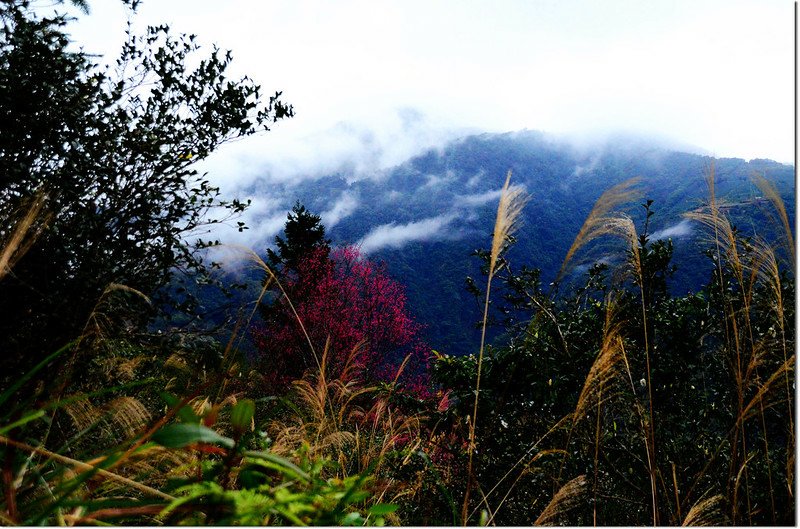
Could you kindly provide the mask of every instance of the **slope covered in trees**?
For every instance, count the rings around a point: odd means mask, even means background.
[[[673,263],[677,268],[667,286],[678,295],[698,290],[707,280],[711,265],[703,257],[707,235],[683,215],[699,207],[707,197],[705,178],[713,158],[678,151],[629,137],[616,138],[593,146],[581,146],[537,132],[525,132],[471,136],[428,152],[380,174],[356,175],[344,173],[289,185],[256,183],[250,192],[284,203],[287,210],[297,198],[317,213],[332,211],[339,202],[350,204],[350,214],[337,219],[327,234],[337,244],[363,244],[366,252],[386,261],[390,275],[406,286],[410,305],[417,319],[427,323],[426,339],[435,349],[457,355],[472,352],[480,336],[474,325],[480,318],[480,303],[465,289],[464,279],[479,275],[477,261],[470,255],[485,244],[503,178],[510,168],[515,184],[524,188],[532,198],[524,211],[517,243],[509,255],[540,269],[544,285],[553,282],[573,239],[597,198],[607,189],[632,177],[641,177],[641,195],[653,201],[650,231],[655,238],[672,238],[674,249]],[[741,233],[772,237],[783,229],[769,216],[766,198],[753,182],[753,175],[761,174],[775,184],[791,218],[794,214],[794,168],[767,160],[715,159],[716,194],[727,203],[725,210]],[[579,256],[579,266],[562,279],[562,291],[580,283],[582,275],[595,260],[619,260],[613,241],[600,241],[593,249]],[[251,221],[251,231],[258,232],[260,225],[258,217]],[[634,202],[628,204],[631,215],[641,208]]]
[[[404,380],[411,379],[418,392],[424,392],[427,381],[424,377],[429,349],[420,338],[420,325],[408,315],[403,287],[387,275],[384,265],[367,260],[355,247],[330,248],[320,217],[309,212],[298,202],[289,214],[284,230],[285,237],[275,236],[278,252],[268,251],[268,268],[264,284],[280,283],[260,305],[261,324],[256,324],[254,359],[269,386],[280,388],[302,376],[310,368],[321,368],[320,356],[325,354],[326,370],[333,376],[342,376],[344,368],[359,369],[364,379],[373,382],[390,382],[403,364]]]
[[[63,17],[39,18],[26,0],[0,0],[0,190],[0,350],[0,523],[11,525],[751,525],[789,525],[795,520],[795,250],[790,168],[766,161],[718,160],[641,148],[585,154],[530,134],[476,136],[412,160],[381,180],[322,179],[329,192],[359,193],[359,212],[326,229],[317,194],[294,206],[274,247],[249,254],[258,270],[234,321],[214,331],[168,324],[194,315],[190,294],[175,278],[200,286],[214,282],[202,251],[212,244],[195,231],[243,209],[247,203],[224,199],[192,166],[219,145],[292,114],[276,95],[264,103],[252,82],[226,80],[229,56],[216,52],[193,63],[194,41],[155,27],[125,43],[121,70],[98,70],[82,52],[72,52]],[[467,336],[465,320],[483,315],[478,337]],[[410,313],[416,298],[430,319],[419,321]],[[681,237],[683,220],[692,222],[693,243]],[[443,344],[425,344],[421,328]],[[475,315],[463,310],[467,299],[474,299]],[[305,184],[285,192],[311,194]],[[493,173],[508,175],[501,189]]]

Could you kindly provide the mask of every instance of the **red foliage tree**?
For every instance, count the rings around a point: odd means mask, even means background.
[[[256,331],[256,345],[260,353],[265,376],[273,382],[282,385],[301,376],[304,370],[318,368],[309,344],[309,339],[320,359],[327,343],[327,373],[337,377],[352,354],[351,363],[370,381],[392,381],[404,359],[409,355],[409,361],[403,370],[402,379],[406,388],[417,394],[424,392],[428,349],[419,336],[420,326],[409,316],[403,287],[388,276],[385,267],[363,257],[356,247],[343,247],[330,252],[315,250],[299,261],[296,271],[282,280],[292,306],[284,296],[275,301],[263,326]]]

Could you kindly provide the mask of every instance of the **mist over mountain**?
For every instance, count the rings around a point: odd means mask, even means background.
[[[706,176],[713,159],[695,149],[631,135],[608,136],[590,141],[560,138],[532,130],[511,133],[471,135],[433,149],[389,169],[366,176],[341,173],[295,182],[255,181],[244,193],[254,198],[254,206],[248,213],[250,246],[262,255],[283,226],[286,212],[297,199],[321,217],[335,245],[356,244],[370,257],[385,261],[390,274],[406,286],[410,306],[426,329],[426,335],[432,348],[451,354],[470,353],[477,347],[479,336],[473,325],[480,317],[479,303],[465,290],[465,277],[479,278],[479,260],[471,255],[475,249],[489,247],[500,190],[508,170],[512,171],[512,184],[523,188],[530,195],[516,243],[508,255],[513,266],[527,265],[541,269],[544,286],[553,281],[568,249],[597,198],[611,186],[633,177],[641,177],[642,200],[652,199],[654,214],[647,229],[651,239],[671,238],[674,245],[674,263],[679,268],[669,287],[677,294],[699,289],[709,278],[710,262],[702,256],[705,235],[699,227],[681,215],[700,206],[707,197]],[[770,207],[750,180],[753,174],[761,174],[776,185],[786,203],[789,215],[794,216],[794,167],[767,160],[715,159],[717,196],[728,201],[732,217],[745,234],[775,235],[764,209]],[[613,263],[622,257],[623,248],[609,240],[579,253],[565,283],[580,281],[591,263],[600,259]],[[641,232],[643,228],[644,211],[636,202],[627,209]]]

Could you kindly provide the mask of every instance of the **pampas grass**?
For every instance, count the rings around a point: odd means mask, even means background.
[[[562,278],[576,252],[591,241],[614,230],[611,226],[613,217],[612,213],[621,205],[628,203],[641,197],[641,191],[636,188],[642,178],[635,177],[614,186],[606,191],[598,198],[567,253],[557,275],[556,282]]]
[[[27,211],[9,230],[5,231],[8,238],[0,243],[0,280],[9,273],[16,262],[27,252],[44,230],[52,216],[43,212],[47,197],[42,193],[37,193],[26,207]],[[5,234],[0,230],[0,236]]]
[[[766,466],[773,522],[776,517],[769,444],[764,411],[786,399],[789,437],[788,457],[790,461],[795,447],[792,393],[789,386],[789,373],[794,362],[787,352],[781,265],[777,258],[775,248],[756,235],[752,241],[742,240],[723,211],[715,195],[715,171],[712,163],[706,177],[710,197],[706,205],[686,214],[687,218],[700,222],[713,233],[713,243],[716,250],[716,264],[725,339],[723,348],[732,376],[737,398],[736,423],[732,432],[730,463],[728,481],[732,483],[736,476],[736,486],[728,492],[735,500],[730,502],[732,521],[739,524],[739,485],[743,477],[748,521],[752,519],[753,509],[751,503],[748,465],[741,462],[750,461],[758,452],[748,455],[747,438],[747,421],[756,417],[760,418],[760,429],[763,445],[763,456]],[[774,365],[776,360],[771,354],[775,348],[772,341],[756,340],[754,333],[755,308],[774,314],[775,323],[780,333],[779,346],[782,350],[782,363],[764,382],[758,372],[766,365]],[[775,187],[760,175],[755,175],[752,180],[772,205],[785,232],[782,238],[792,269],[794,268],[794,241],[784,205]],[[776,399],[775,390],[778,385],[782,385],[786,395],[785,399]],[[725,285],[725,269],[730,270],[731,284]],[[792,473],[787,471],[787,482],[792,483]],[[755,298],[758,291],[767,294]]]
[[[795,245],[791,227],[783,200],[774,185],[770,182],[762,175],[758,174],[754,174],[751,179],[773,206],[779,218],[784,230],[784,240],[787,253],[791,261],[792,269],[795,270]]]
[[[520,188],[510,186],[511,172],[509,169],[501,194],[493,232],[482,326],[481,339],[478,358],[474,405],[469,428],[467,484],[462,510],[462,524],[466,526],[468,519],[468,507],[473,478],[473,458],[475,447],[475,434],[478,415],[478,407],[482,366],[491,286],[492,280],[497,269],[498,259],[508,243],[510,237],[519,226],[519,218],[528,198]]]
[[[614,210],[619,206],[640,197],[640,193],[635,187],[639,182],[640,178],[632,178],[613,187],[599,197],[576,237],[563,262],[557,278],[562,277],[573,257],[578,250],[592,241],[604,236],[614,236],[623,240],[630,253],[630,257],[627,263],[639,286],[642,312],[642,326],[646,367],[646,379],[648,394],[649,416],[645,422],[648,448],[648,464],[651,486],[653,524],[659,524],[658,517],[655,448],[655,437],[648,323],[644,284],[644,273],[639,245],[639,236],[633,221],[628,215]],[[602,361],[597,367],[595,373],[591,373],[587,381],[595,379],[599,382],[598,387],[602,387],[602,377],[611,374],[612,370],[607,368],[612,356],[601,356],[597,359]],[[592,390],[582,397],[597,393]]]
[[[699,501],[692,506],[681,524],[684,527],[714,526],[725,525],[727,521],[720,507],[724,502],[724,497],[721,495],[716,495],[709,498]]]
[[[580,419],[587,415],[589,408],[595,405],[600,405],[603,401],[603,390],[612,387],[614,382],[619,376],[619,366],[623,361],[623,347],[621,335],[621,323],[614,320],[614,302],[608,298],[607,303],[607,314],[602,345],[598,354],[595,359],[585,380],[577,402],[575,410],[572,415],[573,424],[577,423]]]
[[[50,460],[56,461],[69,467],[73,467],[80,471],[97,473],[100,477],[116,481],[141,492],[148,495],[157,497],[171,501],[176,499],[170,495],[142,484],[136,481],[101,468],[95,464],[90,464],[57,454],[42,448],[29,445],[0,435],[0,443],[8,446],[12,446],[25,452],[32,453],[42,456]]]
[[[569,481],[559,489],[539,516],[533,523],[534,526],[549,526],[556,525],[562,515],[579,506],[585,499],[587,483],[585,475],[581,475]]]

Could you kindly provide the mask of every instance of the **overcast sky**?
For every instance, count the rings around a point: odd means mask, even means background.
[[[249,74],[269,92],[281,89],[298,115],[258,141],[255,150],[283,152],[285,157],[308,155],[314,146],[297,145],[316,138],[331,155],[357,146],[337,144],[324,136],[348,134],[363,142],[390,140],[414,120],[417,134],[429,141],[463,129],[500,132],[527,128],[550,132],[593,133],[614,128],[652,133],[698,146],[717,156],[766,157],[791,163],[793,156],[793,2],[789,0],[652,0],[424,1],[187,0],[144,0],[135,19],[138,25],[166,22],[176,31],[196,33],[202,41],[234,50],[235,71]],[[73,36],[89,51],[104,53],[118,49],[127,14],[118,0],[92,0],[90,15],[73,28]]]
[[[296,110],[296,116],[277,125],[271,132],[229,145],[212,155],[202,166],[226,194],[238,194],[259,180],[289,181],[339,172],[352,176],[366,176],[398,164],[414,154],[470,132],[501,132],[532,129],[589,141],[619,131],[661,138],[720,157],[769,158],[790,164],[794,159],[794,16],[792,0],[449,0],[356,1],[256,0],[143,0],[134,21],[136,27],[167,22],[174,31],[197,34],[200,42],[234,51],[233,73],[252,77],[270,94],[279,89]],[[106,55],[112,62],[122,42],[128,13],[119,0],[90,0],[91,14],[70,27],[74,39],[89,52]],[[288,205],[261,195],[250,220],[264,238],[281,227]],[[329,214],[334,221],[356,207],[353,203],[335,204]]]

